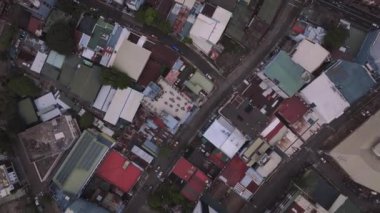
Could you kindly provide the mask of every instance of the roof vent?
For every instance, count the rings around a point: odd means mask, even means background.
[[[307,83],[311,81],[311,75],[309,73],[305,72],[301,75],[301,77],[303,80],[303,81]]]
[[[123,169],[127,169],[128,165],[129,167],[130,161],[126,160],[123,165]]]

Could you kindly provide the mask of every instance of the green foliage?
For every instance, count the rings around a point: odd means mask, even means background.
[[[80,3],[78,4],[72,1],[64,0],[58,0],[57,4],[57,8],[61,10],[66,13],[71,15],[73,20],[71,21],[75,22],[77,21],[82,13],[87,11],[88,9],[84,4]]]
[[[328,30],[324,38],[323,45],[326,49],[331,50],[329,51],[334,50],[342,46],[349,35],[349,31],[348,30],[341,27],[335,27],[329,30]]]
[[[188,212],[192,208],[188,201],[180,194],[180,190],[175,185],[163,184],[152,194],[148,197],[148,205],[153,209],[160,212],[165,212],[168,208],[172,208],[179,205],[183,207],[182,208],[183,212]]]
[[[171,27],[168,21],[161,18],[159,16],[157,11],[151,7],[149,7],[145,9],[142,9],[136,13],[136,17],[137,21],[141,22],[148,26],[152,26],[157,28],[164,33],[167,34],[171,32]]]
[[[184,43],[188,44],[192,44],[193,42],[191,38],[189,37],[185,37],[183,40]]]
[[[3,52],[9,48],[11,44],[12,40],[14,36],[18,29],[13,26],[6,26],[4,30],[1,34],[0,37],[0,52]]]
[[[165,146],[160,147],[159,156],[162,157],[168,157],[170,155],[171,151],[172,150],[168,147],[170,146],[165,145]]]
[[[29,78],[25,76],[21,76],[10,79],[10,80],[7,85],[9,90],[15,94],[22,97],[28,96],[32,96],[33,97],[39,95],[40,91],[40,88],[36,86],[34,82]]]
[[[91,113],[87,112],[83,114],[79,119],[79,125],[82,130],[91,127],[94,120],[94,116]]]
[[[64,21],[57,21],[51,26],[46,35],[46,42],[49,47],[54,50],[62,54],[67,55],[71,55],[73,52],[75,48],[74,33],[74,28],[68,23]]]
[[[133,81],[129,76],[124,73],[121,72],[114,68],[110,68],[112,69],[103,69],[101,72],[101,81],[103,85],[110,85],[115,88],[125,89],[133,83]]]

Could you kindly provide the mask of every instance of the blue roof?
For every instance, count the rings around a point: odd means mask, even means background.
[[[355,59],[355,61],[361,64],[365,64],[368,63],[374,68],[376,72],[380,74],[380,62],[378,62],[380,59],[380,30],[376,30],[378,31],[372,31],[368,33],[360,49],[360,50]]]
[[[57,0],[44,0],[42,4],[41,2],[40,7],[31,9],[32,12],[34,16],[37,16],[37,18],[44,19],[46,19],[48,16],[52,8],[54,8],[55,4],[56,4]]]
[[[356,101],[367,93],[375,84],[375,82],[368,72],[361,65],[357,63],[341,60],[337,61],[337,62],[327,69],[326,74],[329,78],[335,85],[349,103],[351,104]]]
[[[119,40],[121,34],[123,29],[123,27],[119,26],[118,26],[116,30],[115,30],[113,34],[111,34],[109,39],[108,42],[107,46],[114,48],[115,48],[116,45],[118,40]]]

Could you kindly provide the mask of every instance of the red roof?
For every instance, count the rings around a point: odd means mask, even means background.
[[[161,64],[151,59],[147,61],[147,63],[143,70],[141,75],[139,78],[138,83],[144,86],[147,86],[151,81],[154,82],[160,77],[162,71],[162,67],[163,68]]]
[[[33,17],[30,17],[28,25],[28,31],[34,34],[37,30],[42,29],[42,24],[44,23],[40,20],[32,16]]]
[[[172,173],[173,173],[183,180],[188,181],[195,172],[198,169],[194,166],[188,161],[184,158],[182,156],[177,162],[174,167],[173,166]]]
[[[277,127],[275,127],[266,135],[263,137],[268,141],[269,141],[279,133],[279,131],[285,126],[281,121],[275,126]]]
[[[243,177],[244,177],[246,172],[248,168],[244,162],[245,161],[241,160],[238,156],[234,156],[236,157],[232,158],[223,171],[222,170],[221,176],[223,176],[227,181],[227,185],[233,187],[237,184],[236,183],[240,182]]]
[[[140,177],[142,172],[141,169],[131,162],[129,164],[126,168],[123,168],[125,163],[127,160],[126,158],[116,151],[111,151],[105,158],[100,165],[97,171],[97,175],[106,181],[114,185],[120,189],[125,192],[129,192],[137,182]]]
[[[219,168],[221,169],[225,166],[225,162],[222,159],[224,154],[220,151],[218,149],[218,152],[212,153],[208,158],[211,162]],[[215,150],[217,150],[216,148]]]
[[[285,100],[281,103],[279,108],[278,111],[279,115],[285,119],[288,123],[292,124],[299,120],[303,115],[305,115],[308,110],[308,106],[307,105],[301,98],[297,96],[294,96],[290,98]]]
[[[249,191],[253,193],[256,192],[257,188],[258,190],[258,186],[254,181],[250,181],[252,182],[246,187]]]
[[[185,197],[191,201],[197,201],[206,187],[208,182],[209,182],[209,178],[202,172],[203,171],[197,170],[197,172],[193,175],[189,181],[181,191],[181,194]]]

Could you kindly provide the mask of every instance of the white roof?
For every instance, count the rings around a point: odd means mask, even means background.
[[[82,56],[85,58],[90,59],[88,60],[92,60],[92,58],[95,54],[96,53],[92,50],[87,48],[83,50],[85,51],[82,52]]]
[[[126,74],[133,79],[137,81],[139,78],[146,64],[149,59],[151,52],[133,43],[126,39],[125,38],[120,48],[117,53],[112,65],[120,71]]]
[[[306,39],[303,39],[298,45],[295,52],[292,57],[293,61],[301,66],[307,71],[311,73],[315,71],[326,59],[329,55],[329,52],[320,45],[320,44],[312,42]]]
[[[226,154],[229,158],[232,158],[239,150],[244,144],[247,140],[241,132],[237,129],[235,129],[224,143],[220,148],[220,150]]]
[[[376,153],[378,147],[380,135],[379,127],[380,125],[380,111],[379,111],[371,117],[363,124],[331,151],[330,154],[349,175],[354,181],[368,188],[380,193],[380,160]]]
[[[114,51],[111,56],[110,60],[108,62],[107,67],[108,67],[112,66],[116,58],[117,54],[118,51],[123,44],[124,40],[129,38],[130,32],[128,29],[124,28],[123,28],[121,33],[115,46]]]
[[[31,68],[31,71],[38,73],[40,73],[47,58],[47,54],[41,52],[37,52],[37,54],[32,64],[30,70]]]
[[[128,89],[130,92],[128,98],[120,115],[120,119],[121,118],[127,121],[132,122],[133,119],[139,107],[144,95],[142,95],[144,94],[133,89],[128,88]]]
[[[108,85],[103,85],[100,90],[95,101],[93,105],[93,107],[104,112],[107,111],[110,104],[116,92],[117,91],[110,86]]]
[[[189,9],[191,9],[194,5],[196,0],[175,0],[175,2],[179,3],[185,6]]]
[[[121,5],[125,4],[124,3],[124,0],[112,0],[115,2]]]
[[[269,176],[277,167],[281,161],[282,160],[281,156],[279,156],[274,150],[269,156],[269,161],[264,164],[264,165],[257,168],[256,171],[264,178]]]
[[[57,102],[52,92],[50,92],[34,100],[34,103],[38,111],[40,111],[46,109],[46,108],[57,104]]]
[[[84,48],[82,47],[86,48],[91,38],[92,37],[88,35],[83,33],[79,42],[78,46],[81,48]]]
[[[204,52],[208,54],[211,49],[212,45],[214,45],[218,42],[222,35],[232,15],[232,13],[218,6],[213,14],[212,19],[202,14],[199,14],[192,27],[190,31],[190,36],[193,40],[193,44]]]
[[[341,116],[344,112],[344,110],[350,106],[348,102],[343,97],[335,86],[326,75],[327,74],[323,73],[300,92],[301,96],[308,104],[314,103],[316,107],[314,109],[319,115],[321,119],[328,123],[337,118]]]
[[[138,146],[134,145],[131,151],[133,151],[131,152],[138,156],[143,160],[149,164],[153,161],[154,157],[149,154],[140,148]]]
[[[127,121],[132,122],[133,119],[140,105],[141,101],[143,98],[143,94],[137,91],[130,88],[126,88],[128,89],[122,89],[124,90],[117,89],[115,95],[114,95],[105,115],[104,120],[114,125],[116,124],[119,118],[121,118]],[[103,110],[104,106],[104,104],[102,108]],[[106,99],[105,104],[107,101]]]
[[[143,47],[144,43],[147,41],[147,37],[143,36],[141,36],[138,41],[137,46],[142,47]]]
[[[117,122],[123,109],[124,105],[128,98],[129,93],[128,89],[122,89],[124,90],[118,89],[117,90],[106,113],[104,117],[104,120],[111,124],[115,125]]]
[[[50,111],[40,115],[40,119],[44,122],[56,117],[60,115],[61,115],[61,113],[59,109],[58,108],[54,108],[54,109]]]
[[[229,137],[234,130],[235,128],[231,125],[222,117],[221,117],[217,119],[216,119],[206,131],[203,135],[210,143],[212,143],[215,147],[220,148]]]

